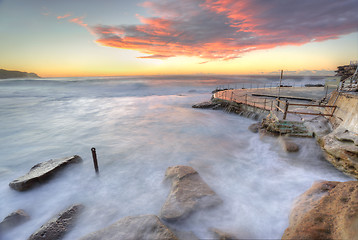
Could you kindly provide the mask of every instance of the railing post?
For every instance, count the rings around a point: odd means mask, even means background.
[[[231,92],[231,103],[233,100],[233,92]]]
[[[286,100],[285,109],[283,117],[283,120],[286,120],[288,108],[289,104],[287,98]]]
[[[280,103],[280,101],[278,97],[277,100],[277,106],[276,111],[279,111]]]
[[[245,103],[247,106],[247,93],[245,96]]]
[[[271,112],[273,109],[273,99],[271,102]]]
[[[266,110],[266,97],[264,100],[264,110]]]

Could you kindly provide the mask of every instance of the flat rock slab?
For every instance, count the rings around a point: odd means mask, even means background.
[[[73,205],[64,211],[60,213],[55,217],[50,220],[45,224],[41,226],[39,230],[38,230],[27,239],[30,240],[57,240],[62,239],[65,234],[73,227],[75,221],[83,208],[83,205],[77,204],[79,205]]]
[[[210,101],[207,102],[204,102],[196,104],[193,105],[192,108],[199,108],[206,109],[215,107],[218,104]]]
[[[1,223],[0,221],[0,232],[16,227],[30,219],[30,217],[24,210],[20,209],[10,214],[6,217],[4,219]]]
[[[325,181],[315,183],[312,187],[298,198],[290,215],[289,227],[285,231],[282,239],[358,239],[358,181],[340,182],[335,182]]]
[[[205,183],[196,170],[191,167],[187,166],[175,166],[168,168],[165,175],[167,179],[172,181],[171,190],[161,210],[160,217],[167,221],[175,221],[184,219],[196,210],[215,206],[221,203],[222,201],[210,187]]]
[[[179,240],[170,229],[163,224],[157,216],[153,215],[141,215],[143,216],[131,217],[126,217],[113,224],[108,227],[98,231],[90,234],[80,239],[81,240],[116,240],[120,239],[131,240],[140,240],[145,239],[150,240],[154,239],[167,240]]]
[[[69,164],[82,162],[82,160],[79,156],[75,155],[74,156],[57,159],[52,159],[48,161],[38,164],[32,167],[30,171],[24,176],[20,177],[9,183],[9,186],[15,190],[20,191],[24,191],[30,189],[35,186],[41,183],[45,182],[52,176],[65,166]]]

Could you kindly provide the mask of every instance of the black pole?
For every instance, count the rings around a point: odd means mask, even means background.
[[[93,159],[94,166],[96,174],[100,173],[99,172],[97,159],[96,150],[95,148],[91,148],[92,155]]]

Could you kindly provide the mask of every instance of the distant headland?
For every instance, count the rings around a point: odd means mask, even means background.
[[[33,73],[24,72],[18,71],[12,71],[1,69],[0,70],[0,79],[18,78],[40,78],[37,74]]]

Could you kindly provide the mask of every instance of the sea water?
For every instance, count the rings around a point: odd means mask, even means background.
[[[260,136],[250,132],[248,128],[254,120],[221,111],[196,109],[191,108],[192,104],[210,99],[212,90],[216,88],[271,86],[277,84],[277,77],[253,76],[162,76],[158,77],[121,77],[0,80],[0,220],[17,209],[23,209],[32,217],[29,221],[18,227],[0,234],[0,238],[6,240],[26,239],[47,221],[72,204],[80,203],[86,206],[71,232],[65,235],[65,239],[77,239],[87,234],[105,227],[124,217],[150,214],[159,215],[162,206],[170,190],[163,182],[165,172],[168,167],[176,165],[187,165],[197,170],[204,180],[223,200],[223,204],[215,208],[199,211],[184,221],[170,226],[182,231],[191,231],[201,239],[213,238],[208,228],[217,228],[235,235],[239,238],[265,239],[280,238],[288,224],[288,218],[294,199],[308,189],[314,181],[323,180],[345,181],[350,180],[325,161],[314,139],[297,139],[302,149],[297,153],[286,153],[280,147],[277,138]],[[70,166],[46,184],[25,192],[17,192],[8,186],[9,182],[25,174],[37,163],[76,154],[82,157],[83,163]],[[323,78],[297,78],[290,78],[291,84],[298,86],[310,81],[321,83]],[[96,175],[92,165],[91,147],[96,147],[100,173]]]

